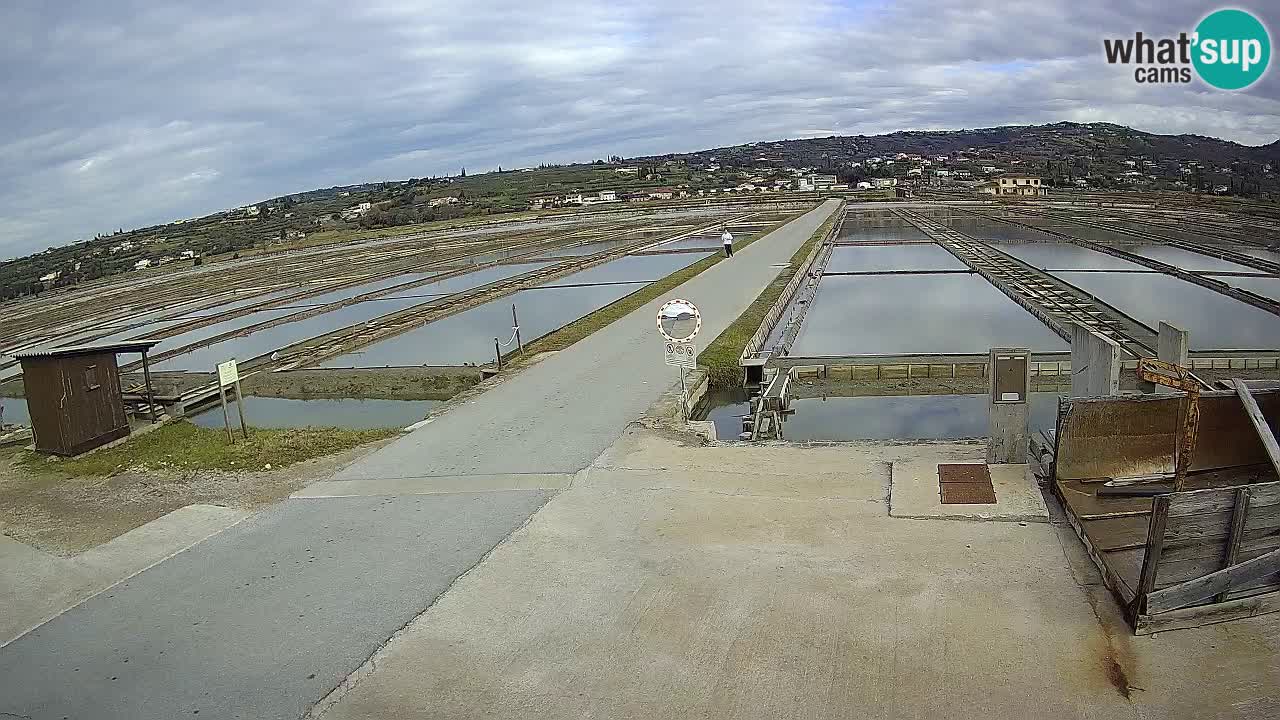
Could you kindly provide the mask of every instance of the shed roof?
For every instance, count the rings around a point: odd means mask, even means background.
[[[133,340],[113,343],[96,343],[66,346],[42,346],[19,352],[13,353],[13,357],[19,359],[60,357],[111,352],[116,353],[131,353],[149,350],[161,340]]]

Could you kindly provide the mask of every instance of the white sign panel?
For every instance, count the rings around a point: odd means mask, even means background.
[[[667,365],[692,369],[696,368],[696,359],[697,351],[694,342],[684,342],[666,341],[664,345],[664,358]]]
[[[226,387],[234,384],[239,380],[237,363],[235,359],[218,364],[217,369],[219,381],[221,386]]]

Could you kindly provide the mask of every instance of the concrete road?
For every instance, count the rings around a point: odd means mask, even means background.
[[[545,502],[545,492],[517,491],[393,499],[377,497],[289,501],[244,522],[78,606],[0,650],[0,717],[60,718],[297,718],[341,681],[367,657]]]
[[[431,491],[433,478],[522,474],[571,474],[584,468],[619,436],[626,425],[639,416],[678,376],[676,369],[664,365],[655,318],[666,297],[636,311],[568,349],[523,372],[518,378],[450,411],[445,418],[408,435],[336,475],[336,482],[369,481],[372,487],[408,478],[419,481],[389,483],[399,491]],[[737,318],[839,204],[830,200],[676,289],[672,294],[693,301],[702,313],[703,325],[697,341],[708,343]]]
[[[607,447],[676,379],[675,371],[663,365],[654,322],[656,302],[468,402],[306,492],[156,566],[69,611],[0,650],[0,717],[121,719],[222,718],[296,718],[329,693],[392,635],[425,609],[460,576],[480,560]],[[674,292],[699,304],[704,314],[703,341],[713,338],[739,315],[838,204],[833,200],[767,236]]]
[[[374,657],[359,682],[321,715],[319,720],[663,718],[759,720],[1042,718],[1078,720],[1255,719],[1280,717],[1280,614],[1140,638],[1133,637],[1070,528],[1043,522],[893,518],[889,511],[891,468],[906,462],[975,462],[985,457],[982,444],[853,444],[827,447],[687,445],[649,429],[635,428]]]

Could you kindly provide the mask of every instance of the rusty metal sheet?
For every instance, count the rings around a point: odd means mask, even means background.
[[[940,483],[942,504],[992,504],[996,503],[996,497],[990,481],[984,484],[975,482],[971,483],[958,482]]]
[[[938,464],[939,483],[984,483],[990,486],[991,480],[989,468],[985,463],[973,463],[969,464]]]
[[[1179,426],[1185,414],[1183,395],[1141,395],[1069,400],[1067,412],[1059,428],[1056,464],[1059,478],[1086,480],[1172,473]],[[1251,429],[1236,393],[1201,393],[1198,439],[1190,470],[1213,470],[1266,462],[1265,452]],[[1271,391],[1264,394],[1254,393],[1264,414],[1273,424],[1280,415],[1280,392]]]

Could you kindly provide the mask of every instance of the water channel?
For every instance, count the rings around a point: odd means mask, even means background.
[[[858,396],[854,397],[798,398],[790,401],[795,413],[784,417],[783,434],[787,440],[800,441],[909,440],[977,438],[987,435],[989,398],[986,394],[965,395]],[[750,413],[745,394],[733,391],[712,393],[705,418],[715,424],[718,439],[725,441],[736,440],[742,431],[741,416]],[[1030,426],[1034,432],[1055,427],[1059,394],[1052,392],[1032,392],[1030,399]]]
[[[352,399],[289,399],[269,397],[246,396],[245,401],[246,422],[250,427],[276,428],[333,427],[351,429],[402,428],[421,420],[443,401],[423,400]],[[224,419],[221,406],[217,405],[187,419],[201,427],[224,428]],[[233,428],[239,428],[237,403],[233,401],[228,404],[229,417]]]
[[[986,353],[992,346],[1029,347],[1034,350],[1064,350],[1068,348],[1062,339],[979,276],[963,274],[927,275],[824,276],[791,353],[797,356],[861,354],[957,353]]]
[[[517,305],[522,341],[528,343],[639,289],[646,284],[696,262],[707,255],[698,253],[675,253],[656,255],[627,256],[489,302],[328,361],[321,366],[331,368],[482,364],[494,361],[494,337],[506,344],[512,336],[512,304]],[[515,347],[506,347],[503,352],[510,352]]]
[[[825,272],[871,272],[915,270],[968,270],[967,266],[941,246],[933,243],[916,244],[852,246],[835,246]]]
[[[1165,274],[1056,272],[1055,276],[1080,288],[1154,329],[1162,320],[1190,332],[1190,347],[1197,350],[1263,349],[1280,347],[1280,317],[1217,292]],[[1229,284],[1251,279],[1229,278]]]

